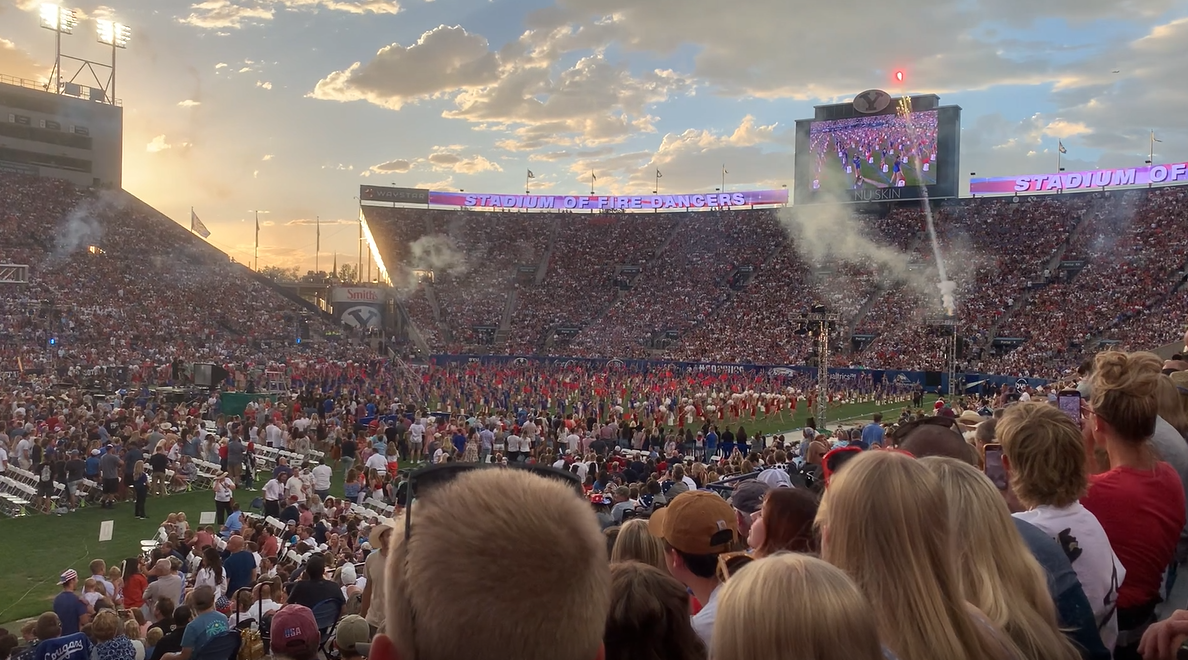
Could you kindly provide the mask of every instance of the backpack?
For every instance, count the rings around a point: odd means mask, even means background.
[[[42,467],[40,478],[41,482],[48,482],[52,480],[52,476],[51,467],[47,464]]]

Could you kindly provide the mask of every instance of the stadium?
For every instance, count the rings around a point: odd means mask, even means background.
[[[1152,162],[1141,168],[974,178],[961,190],[961,109],[934,96],[865,91],[796,122],[793,186],[726,191],[686,191],[623,190],[590,195],[359,185],[356,263],[282,282],[214,245],[197,214],[174,220],[124,189],[124,104],[115,97],[115,50],[127,44],[127,29],[104,19],[113,56],[109,82],[35,81],[0,74],[0,554],[15,564],[0,580],[0,649],[23,660],[99,657],[104,660],[314,658],[561,658],[559,647],[641,659],[650,643],[683,660],[778,656],[747,648],[746,607],[783,612],[815,588],[878,615],[822,658],[1152,658],[1188,634],[1188,586],[1175,575],[1185,560],[1188,467],[1188,164]],[[527,621],[555,615],[563,633],[549,637],[475,617],[488,642],[517,655],[473,648],[412,614],[491,604]],[[790,640],[854,624],[844,613],[805,612]],[[439,559],[456,554],[496,570],[454,577]],[[631,594],[665,595],[664,629]],[[922,638],[897,631],[940,610],[949,614]],[[74,14],[52,7],[41,26],[68,34]],[[927,583],[921,602],[879,600]],[[205,616],[200,640],[187,620]]]

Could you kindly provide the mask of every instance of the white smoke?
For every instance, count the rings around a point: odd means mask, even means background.
[[[73,209],[62,221],[56,232],[53,257],[57,258],[64,257],[92,245],[99,245],[104,234],[104,228],[99,218],[100,214],[112,210],[118,202],[118,198],[112,193],[102,193],[95,198],[85,200]]]
[[[416,270],[432,270],[436,276],[447,274],[458,276],[464,274],[468,269],[468,264],[464,253],[449,236],[441,234],[433,234],[420,237],[409,246],[411,267]]]

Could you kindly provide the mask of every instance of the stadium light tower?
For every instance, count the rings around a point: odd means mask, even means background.
[[[97,38],[100,43],[110,45],[112,49],[111,72],[109,95],[114,104],[115,101],[116,59],[116,49],[126,49],[131,37],[131,29],[127,26],[109,19],[98,19],[97,24]]]
[[[61,93],[61,38],[63,34],[71,35],[78,22],[76,10],[64,8],[54,4],[43,4],[40,11],[41,23],[42,28],[51,30],[56,33],[56,52],[54,69],[49,78],[56,83],[54,93]]]

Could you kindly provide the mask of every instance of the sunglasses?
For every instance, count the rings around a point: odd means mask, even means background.
[[[716,571],[718,579],[724,582],[744,567],[756,559],[747,551],[737,551],[719,554]]]

